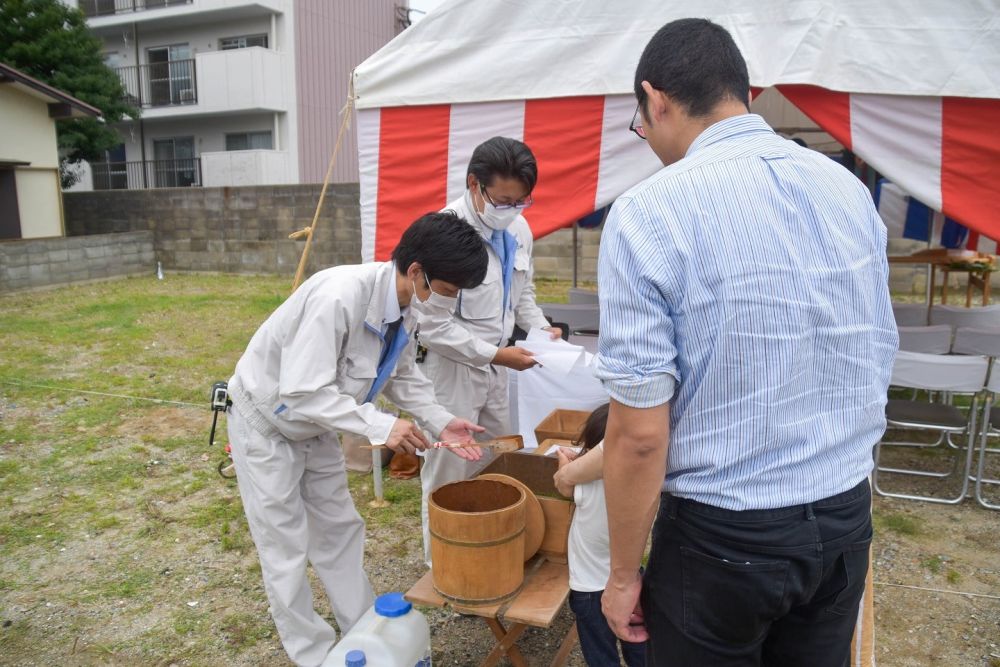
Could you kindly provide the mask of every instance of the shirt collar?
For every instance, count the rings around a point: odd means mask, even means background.
[[[386,294],[382,323],[384,325],[398,320],[402,315],[402,311],[400,306],[396,289],[396,282],[395,278],[398,271],[393,263],[392,268],[392,279],[387,281]]]
[[[712,144],[728,139],[742,135],[761,133],[773,133],[773,129],[758,115],[748,113],[730,117],[717,122],[707,128],[696,137],[686,152],[685,157],[689,157],[696,152]]]

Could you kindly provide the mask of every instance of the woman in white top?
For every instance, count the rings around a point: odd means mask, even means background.
[[[570,588],[570,606],[575,615],[581,650],[588,667],[602,667],[620,664],[618,640],[609,627],[602,611],[601,600],[610,572],[610,554],[608,524],[603,481],[603,442],[609,406],[605,404],[593,411],[587,420],[576,443],[582,448],[580,454],[575,456],[563,449],[558,449],[559,469],[554,478],[558,491],[575,499],[576,507],[569,534],[568,553]],[[621,653],[628,667],[645,667],[645,644],[620,641]]]

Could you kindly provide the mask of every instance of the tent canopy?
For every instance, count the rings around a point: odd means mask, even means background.
[[[448,0],[360,65],[353,74],[358,119],[365,259],[387,256],[405,225],[423,212],[441,207],[463,191],[466,164],[474,146],[497,133],[525,140],[538,156],[540,174],[533,207],[527,216],[537,237],[549,233],[602,206],[660,167],[648,147],[626,131],[635,105],[632,92],[634,68],[646,43],[665,22],[689,16],[707,17],[729,29],[746,58],[754,88],[776,87],[831,135],[920,200],[993,239],[1000,236],[1000,138],[1000,3],[995,1],[865,0],[707,0],[700,2],[573,0],[492,0],[488,1]]]

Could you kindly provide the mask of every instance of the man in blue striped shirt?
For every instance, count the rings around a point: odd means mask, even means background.
[[[897,338],[887,285],[886,231],[863,184],[834,161],[777,136],[760,117],[749,113],[749,81],[745,62],[729,33],[707,20],[687,19],[666,24],[647,45],[635,73],[635,92],[639,103],[631,129],[646,140],[666,167],[618,199],[603,232],[599,266],[601,317],[598,374],[613,397],[605,442],[605,481],[612,549],[612,571],[602,603],[611,628],[625,641],[649,641],[649,663],[659,665],[806,665],[820,667],[845,665],[867,569],[871,530],[869,476],[874,445],[885,429],[884,404]],[[653,544],[646,574],[640,578],[639,565],[654,516]]]

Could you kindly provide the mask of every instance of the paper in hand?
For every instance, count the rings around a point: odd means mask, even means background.
[[[531,329],[525,340],[520,341],[516,344],[534,353],[534,358],[543,367],[561,375],[568,375],[577,364],[589,364],[590,356],[582,346],[573,345],[561,339],[552,340],[550,332],[539,329]]]

